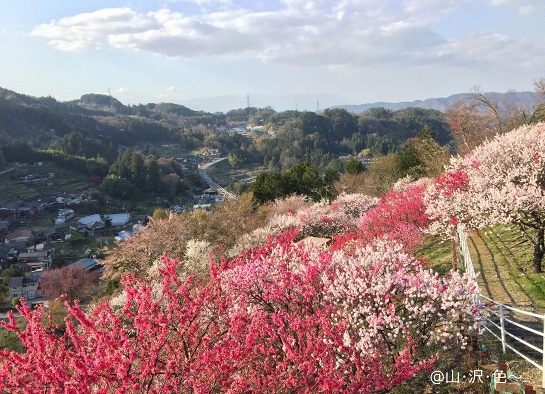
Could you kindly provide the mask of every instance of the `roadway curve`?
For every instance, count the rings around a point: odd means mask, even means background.
[[[212,166],[223,160],[227,159],[227,157],[224,158],[216,159],[213,161],[205,164],[201,166],[201,165],[198,166],[198,170],[200,175],[205,181],[209,186],[210,188],[215,189],[221,192],[226,200],[236,200],[236,196],[232,193],[229,192],[222,187],[211,179],[207,172],[207,169]]]

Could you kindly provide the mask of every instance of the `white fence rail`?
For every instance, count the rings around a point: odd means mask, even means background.
[[[545,388],[545,316],[515,308],[498,302],[481,294],[479,289],[479,299],[475,301],[479,306],[484,319],[482,327],[501,342],[504,355],[508,348],[542,371],[542,387]],[[461,252],[461,258],[463,262],[465,270],[475,281],[475,285],[479,288],[467,241],[467,236],[461,228],[458,228],[458,239]],[[531,357],[531,353],[538,354],[540,360],[536,360]],[[538,339],[537,343],[531,343],[530,338]],[[518,348],[514,348],[518,342],[524,346]],[[537,330],[531,323],[539,326]]]

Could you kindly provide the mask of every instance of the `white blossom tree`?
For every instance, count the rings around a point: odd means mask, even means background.
[[[545,254],[545,122],[530,126],[524,126],[495,138],[491,141],[481,145],[464,157],[453,157],[444,175],[436,179],[435,184],[429,188],[425,199],[428,213],[431,219],[437,221],[429,228],[432,232],[452,235],[452,227],[460,223],[469,228],[480,228],[496,224],[512,224],[517,226],[534,245],[533,266],[536,273],[541,272],[542,261]]]

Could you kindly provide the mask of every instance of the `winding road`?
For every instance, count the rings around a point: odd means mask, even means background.
[[[218,190],[223,195],[226,200],[236,200],[236,195],[227,191],[222,187],[211,179],[207,172],[207,169],[212,166],[223,160],[227,159],[227,157],[224,158],[216,159],[213,161],[205,164],[201,166],[201,165],[198,166],[198,170],[200,175],[205,181],[209,186],[210,188]]]

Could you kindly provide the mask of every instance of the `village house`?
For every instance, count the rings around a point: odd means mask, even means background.
[[[94,259],[90,258],[83,258],[67,266],[67,268],[70,268],[78,270],[91,271],[98,269],[101,267],[98,263],[98,261]]]
[[[9,228],[10,220],[8,219],[4,220],[0,220],[0,240],[2,240],[3,241],[5,237],[8,233],[9,232]]]
[[[70,233],[70,227],[66,225],[64,226],[55,226],[55,227],[48,230],[47,230],[46,234],[47,242],[56,241],[62,241],[65,239],[66,235]]]
[[[9,268],[13,261],[15,261],[17,256],[17,252],[13,247],[9,246],[6,244],[0,244],[0,268],[3,270]]]
[[[5,236],[5,244],[23,244],[26,246],[34,246],[34,237],[32,231],[28,230],[19,230],[9,233]]]
[[[10,301],[17,297],[24,297],[25,300],[31,300],[41,296],[39,289],[38,290],[40,278],[39,276],[31,276],[29,277],[13,277],[9,279],[8,284],[9,291]]]
[[[50,250],[42,250],[40,251],[23,252],[18,255],[18,262],[44,262],[47,264],[46,267],[50,266],[52,262],[52,254]]]
[[[19,268],[24,272],[27,273],[38,272],[43,271],[43,270],[48,268],[48,263],[41,261],[30,261],[26,262],[19,262],[12,265]]]
[[[20,205],[18,202],[12,201],[0,207],[0,219],[6,219],[8,218],[13,219],[17,219],[20,215]]]

